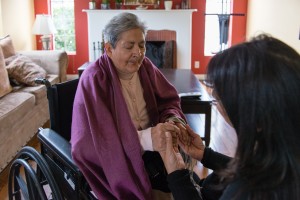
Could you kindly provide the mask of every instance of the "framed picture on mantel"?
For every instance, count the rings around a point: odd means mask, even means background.
[[[160,0],[124,0],[124,4],[127,5],[153,5],[158,3],[156,2]]]

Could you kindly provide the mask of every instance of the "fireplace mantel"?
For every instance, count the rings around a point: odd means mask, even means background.
[[[94,51],[94,43],[98,49],[98,44],[101,40],[102,31],[104,27],[112,17],[122,12],[130,12],[135,14],[141,19],[145,22],[148,29],[159,30],[176,30],[177,61],[177,68],[186,69],[191,69],[191,61],[192,27],[192,13],[198,11],[195,9],[176,9],[172,10],[82,10],[87,13],[88,21],[88,31],[89,53],[89,61],[95,60],[99,55],[99,53]]]

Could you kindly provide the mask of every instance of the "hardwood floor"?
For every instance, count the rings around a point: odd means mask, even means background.
[[[212,106],[211,130],[211,141],[209,146],[214,150],[218,152],[232,157],[234,156],[237,143],[237,139],[235,131],[225,120],[216,107],[217,106]],[[198,162],[197,165],[194,170],[198,174],[200,178],[205,178],[208,174],[212,172],[211,170],[204,168],[200,162]]]
[[[237,143],[237,140],[236,135],[234,130],[225,120],[218,110],[216,106],[212,106],[211,129],[211,138],[210,147],[214,150],[229,156],[234,156]],[[8,198],[7,185],[7,178],[8,170],[5,170],[5,172],[0,174],[0,199],[3,200],[7,200]],[[201,163],[199,162],[195,168],[196,173],[202,178],[206,177],[211,171],[203,167]],[[30,146],[32,146],[36,148],[38,148],[38,141],[36,138],[32,138],[34,139],[30,142]],[[204,122],[202,120],[199,126],[203,126]],[[202,116],[201,119],[203,119]]]

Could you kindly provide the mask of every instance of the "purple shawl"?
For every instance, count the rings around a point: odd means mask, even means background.
[[[72,155],[74,160],[84,175],[98,199],[112,199],[148,200],[152,199],[151,194],[151,185],[142,158],[142,150],[136,130],[131,120],[121,89],[121,85],[115,68],[110,58],[105,54],[87,68],[82,75],[76,93],[73,110],[71,143],[72,145]],[[184,117],[180,107],[180,100],[174,87],[170,84],[156,67],[150,62],[148,58],[145,58],[138,72],[144,92],[144,97],[151,122],[153,126],[160,122],[164,122],[170,116]]]

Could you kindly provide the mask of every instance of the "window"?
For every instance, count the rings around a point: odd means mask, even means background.
[[[206,5],[205,28],[205,43],[204,52],[206,56],[210,56],[214,54],[227,48],[229,19],[230,17],[231,4],[230,0],[206,0]]]
[[[54,49],[57,50],[64,50],[68,52],[75,52],[76,50],[75,37],[75,31],[74,4],[74,0],[51,0],[51,10],[52,16],[57,32],[54,36]]]

